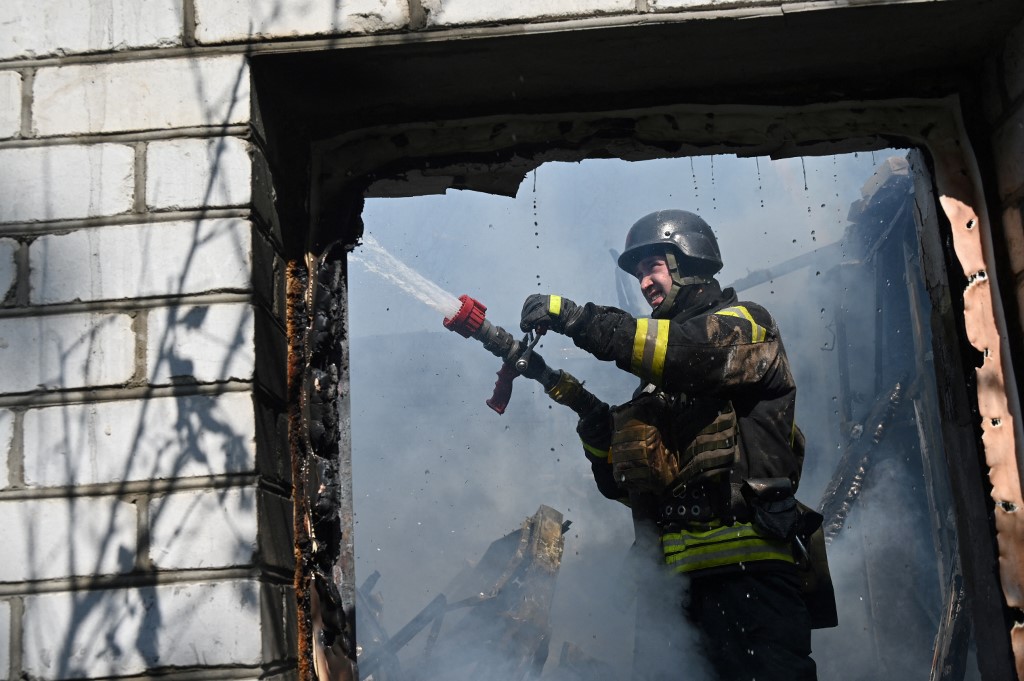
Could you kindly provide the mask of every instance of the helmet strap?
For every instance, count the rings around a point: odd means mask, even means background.
[[[674,252],[670,249],[666,249],[665,256],[665,261],[673,282],[673,286],[664,299],[652,313],[656,319],[661,311],[667,312],[671,310],[675,302],[676,298],[682,287],[692,285],[710,283],[710,279],[700,276],[682,276],[679,269],[679,262]]]

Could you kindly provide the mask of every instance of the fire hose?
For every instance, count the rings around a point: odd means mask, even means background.
[[[517,340],[503,328],[493,324],[486,319],[486,306],[466,294],[459,297],[462,304],[457,312],[443,321],[445,327],[467,338],[472,338],[481,342],[484,348],[503,361],[502,365],[498,372],[493,395],[485,403],[498,414],[503,414],[511,397],[513,379],[520,375],[537,380],[553,400],[568,407],[581,416],[586,415],[602,403],[598,398],[583,387],[582,383],[566,371],[551,369],[534,349],[544,331],[527,332],[522,340]]]

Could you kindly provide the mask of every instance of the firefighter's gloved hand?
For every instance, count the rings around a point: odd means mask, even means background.
[[[571,335],[582,315],[583,308],[572,301],[559,295],[548,295],[534,294],[527,297],[524,303],[521,319],[520,328],[525,332],[533,330],[549,329],[562,334]]]

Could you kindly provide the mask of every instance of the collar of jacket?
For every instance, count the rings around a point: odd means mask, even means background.
[[[677,321],[685,321],[715,308],[726,307],[737,302],[736,292],[731,288],[722,290],[718,281],[713,279],[708,283],[681,287],[671,307],[665,311],[659,307],[652,312],[652,317],[660,319],[673,319]]]

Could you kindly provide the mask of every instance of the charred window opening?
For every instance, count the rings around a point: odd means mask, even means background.
[[[360,608],[353,561],[349,461],[348,343],[353,342],[344,295],[350,265],[345,257],[362,236],[364,197],[413,196],[461,188],[511,195],[525,176],[544,162],[605,158],[638,160],[718,154],[794,158],[912,147],[923,150],[941,207],[918,190],[913,210],[921,216],[922,269],[930,317],[942,437],[941,458],[948,471],[955,523],[961,543],[964,600],[944,600],[942,614],[970,614],[983,676],[999,677],[1013,665],[1007,633],[1014,619],[1003,598],[1019,584],[1008,510],[1017,502],[1010,483],[1015,424],[1000,386],[1001,346],[983,299],[992,280],[980,236],[990,229],[979,191],[980,183],[951,99],[951,78],[898,39],[888,42],[896,52],[856,61],[856,67],[887,74],[885,83],[864,81],[822,44],[834,38],[824,31],[791,54],[815,65],[810,82],[767,74],[808,73],[763,42],[745,42],[742,48],[776,55],[769,63],[741,57],[723,61],[705,34],[706,53],[665,56],[659,50],[695,44],[679,37],[691,29],[665,26],[646,34],[660,40],[640,41],[631,29],[581,37],[582,32],[507,41],[464,41],[471,54],[421,45],[334,52],[321,59],[292,55],[254,58],[259,134],[264,140],[289,271],[292,411],[290,446],[295,465],[301,658],[306,674],[345,676],[355,655],[354,615]],[[888,403],[905,412],[912,389],[894,378],[877,392],[851,389],[843,438],[859,431],[864,444],[882,422],[886,440],[913,437],[913,429],[886,419]],[[894,26],[869,11],[849,14],[862,22],[848,32],[860,45],[872,26]],[[766,42],[816,35],[794,25],[763,27]],[[953,567],[935,567],[939,591],[958,594]],[[589,64],[597,54],[631,56],[607,71]],[[962,628],[941,636],[940,650],[962,650]],[[968,53],[986,44],[980,31],[960,43]],[[874,426],[857,411],[881,403]],[[997,471],[992,478],[998,506],[989,502],[986,472]],[[579,661],[579,650],[569,647],[561,658]],[[945,15],[933,28],[960,26]],[[341,73],[346,87],[323,88]],[[1006,554],[1000,586],[997,548]],[[753,62],[767,70],[751,75],[743,70]],[[880,281],[872,277],[868,288],[874,297]],[[635,57],[654,68],[638,72]],[[883,260],[888,251],[879,248],[872,260]],[[464,348],[459,354],[480,356],[477,349]],[[978,422],[986,434],[980,448]],[[871,362],[893,359],[885,352]]]
[[[582,672],[618,678],[630,675],[632,631],[625,555],[633,535],[627,512],[598,495],[574,431],[576,416],[521,378],[503,417],[484,407],[498,360],[441,329],[443,289],[478,297],[488,305],[487,318],[513,329],[521,298],[537,289],[645,313],[635,282],[616,269],[614,256],[632,216],[670,205],[698,211],[717,229],[726,265],[720,278],[741,296],[765,305],[778,318],[798,381],[798,420],[809,441],[799,498],[823,512],[840,615],[840,628],[816,632],[814,650],[822,678],[925,678],[934,668],[958,678],[977,678],[972,628],[966,612],[953,500],[943,446],[932,342],[932,305],[923,277],[919,231],[932,228],[917,205],[934,200],[920,153],[884,152],[782,160],[717,156],[632,163],[601,161],[543,166],[526,177],[514,201],[449,191],[446,196],[368,201],[363,242],[349,257],[356,566],[358,615],[362,674],[425,678],[495,677],[538,665],[555,678],[577,679]],[[532,556],[495,566],[500,546],[523,539],[526,529],[489,544],[545,503],[571,523],[557,558],[538,585],[525,584]],[[537,345],[549,364],[567,369],[603,400],[627,400],[635,380],[554,336]],[[534,610],[515,616],[514,600],[497,607],[498,577],[517,570],[517,588],[533,588]],[[511,615],[517,623],[514,640],[503,626]],[[542,588],[555,572],[559,578],[554,592]]]

